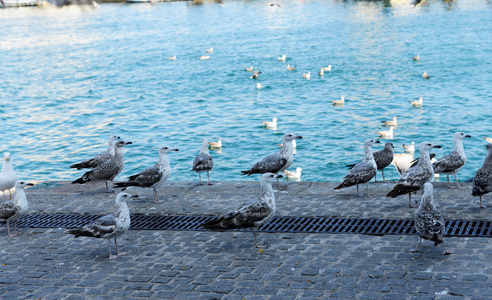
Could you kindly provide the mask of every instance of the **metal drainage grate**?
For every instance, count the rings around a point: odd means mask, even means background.
[[[258,231],[267,232],[314,233],[338,233],[353,234],[386,235],[394,234],[399,235],[416,234],[413,227],[413,220],[367,219],[329,218],[315,217],[274,217],[269,223],[262,226]],[[147,215],[131,215],[131,229],[136,230],[206,230],[201,228],[201,224],[217,218],[213,216],[169,216]],[[17,220],[17,226],[22,227],[53,228],[71,228],[80,227],[100,217],[96,215],[85,215],[55,214],[53,215],[27,215]],[[466,220],[447,220],[446,225],[446,236],[467,237],[492,237],[492,221]]]

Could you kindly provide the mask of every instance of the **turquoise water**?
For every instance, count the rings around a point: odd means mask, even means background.
[[[124,172],[116,179],[122,179],[155,163],[158,149],[162,144],[179,148],[179,152],[171,154],[173,173],[170,180],[198,180],[198,176],[191,171],[192,161],[199,152],[203,136],[213,140],[222,137],[224,145],[222,151],[210,151],[215,163],[212,180],[257,180],[257,176],[241,177],[239,171],[248,169],[259,159],[277,150],[283,134],[287,132],[302,135],[292,169],[303,167],[302,181],[339,181],[347,171],[342,165],[362,159],[364,138],[377,138],[375,131],[386,129],[379,122],[397,116],[399,124],[394,135],[395,152],[403,152],[402,143],[430,141],[442,144],[443,149],[434,151],[440,156],[452,151],[452,133],[461,130],[473,136],[464,143],[469,162],[459,174],[461,180],[472,177],[483,161],[486,151],[482,135],[491,136],[492,98],[492,12],[490,1],[429,1],[417,7],[385,1],[279,1],[282,7],[270,7],[263,1],[227,1],[223,7],[212,2],[199,5],[183,2],[135,5],[103,4],[97,9],[75,7],[40,9],[36,8],[0,9],[0,119],[1,123],[0,150],[13,153],[13,166],[20,176],[30,180],[73,180],[84,173],[68,168],[70,164],[90,157],[106,149],[108,135],[115,134],[135,143],[126,147]],[[269,120],[279,118],[277,130],[263,128],[260,120]],[[257,82],[244,68],[254,66],[263,72]],[[333,70],[320,79],[317,71],[331,63]],[[424,108],[411,107],[408,101],[424,98]],[[338,99],[345,94],[345,107],[332,106],[330,101]],[[210,46],[215,49],[209,60],[198,60]],[[398,179],[397,171],[392,166],[385,173],[389,179]],[[298,67],[297,71],[287,72],[287,63]],[[425,70],[432,76],[428,81],[421,77]],[[283,54],[289,57],[285,63],[276,59]],[[311,80],[303,79],[302,74],[311,71]],[[422,58],[417,62],[411,60],[417,53]],[[260,90],[255,89],[258,81],[265,87]],[[176,61],[168,60],[171,55],[177,55]]]

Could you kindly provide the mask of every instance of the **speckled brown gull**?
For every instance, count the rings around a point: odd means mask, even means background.
[[[434,172],[430,158],[429,151],[434,148],[441,148],[441,146],[428,142],[424,142],[420,144],[420,152],[421,156],[416,166],[412,167],[402,174],[397,184],[393,186],[393,189],[385,196],[394,198],[400,195],[409,194],[409,206],[414,208],[411,201],[411,192],[421,189],[423,185],[427,182],[431,182],[434,177]]]
[[[263,174],[268,172],[278,174],[276,173],[281,172],[289,168],[292,164],[294,160],[293,149],[292,141],[296,139],[302,139],[302,136],[298,136],[294,134],[285,133],[282,139],[283,143],[283,146],[278,152],[270,154],[257,163],[250,169],[245,171],[241,171],[242,175]],[[281,187],[277,178],[278,189],[286,189],[286,187]]]
[[[447,250],[443,240],[445,229],[445,223],[441,213],[437,209],[433,201],[433,187],[432,183],[428,182],[424,184],[424,191],[419,208],[417,210],[414,217],[414,227],[419,236],[419,241],[416,247],[407,251],[412,252],[417,252],[422,239],[425,239],[434,242],[434,246],[437,246],[442,243],[445,251],[440,254],[446,255],[453,254]]]
[[[118,136],[111,135],[109,138],[107,150],[101,153],[90,159],[71,165],[70,168],[76,168],[80,170],[80,169],[87,168],[96,168],[98,165],[103,163],[110,159],[110,158],[114,156],[115,150],[115,146],[116,140],[120,139],[120,137]]]
[[[482,204],[482,195],[486,194],[492,191],[492,144],[487,144],[486,148],[487,150],[487,154],[482,167],[478,169],[473,179],[473,183],[472,196],[480,196],[480,208],[486,208],[487,206]]]
[[[198,173],[199,175],[200,180],[200,184],[204,184],[202,182],[201,176],[201,172],[207,172],[208,181],[208,185],[211,185],[209,173],[213,168],[213,160],[209,153],[208,148],[208,141],[206,138],[202,139],[202,145],[200,153],[194,160],[192,170]]]
[[[170,162],[168,154],[172,151],[180,151],[177,149],[166,146],[164,146],[159,149],[159,159],[157,163],[153,166],[148,168],[137,174],[130,176],[128,182],[119,182],[115,183],[115,188],[123,187],[127,187],[136,186],[144,188],[153,188],[153,198],[156,203],[165,201],[163,200],[159,200],[158,197],[157,188],[161,186],[171,175],[171,169]]]
[[[382,150],[377,151],[373,152],[374,159],[376,163],[377,169],[377,171],[382,171],[383,181],[384,183],[385,179],[384,174],[384,169],[392,163],[394,156],[393,151],[394,147],[393,143],[389,142],[387,144],[386,142],[384,149]],[[350,165],[346,165],[351,168],[352,168],[356,165],[354,164]],[[375,181],[377,181],[377,173],[375,176]]]
[[[202,227],[206,229],[219,230],[239,228],[252,228],[253,230],[254,244],[256,248],[265,248],[266,245],[258,243],[256,231],[260,226],[268,222],[274,215],[276,211],[276,204],[272,183],[277,179],[283,177],[282,175],[278,175],[271,173],[266,173],[262,175],[260,183],[261,189],[260,195],[257,200],[243,205],[229,213],[209,222],[202,224]]]
[[[435,162],[433,164],[435,174],[436,173],[443,174],[447,175],[448,188],[453,188],[449,182],[449,175],[454,175],[457,186],[457,188],[462,189],[466,189],[466,187],[461,188],[457,179],[457,172],[462,169],[465,164],[467,159],[464,151],[463,142],[463,138],[471,138],[471,136],[466,134],[462,132],[456,132],[453,136],[454,149],[451,153],[440,158]]]
[[[113,181],[116,176],[123,170],[124,166],[124,158],[123,147],[129,144],[132,144],[132,142],[126,142],[121,140],[116,142],[115,147],[115,155],[105,162],[99,165],[94,169],[86,173],[78,179],[72,182],[72,184],[77,183],[82,184],[91,181],[105,181],[106,185],[107,192],[113,192],[113,190],[110,190],[108,183]]]
[[[4,219],[7,223],[7,229],[9,237],[14,237],[22,233],[16,230],[16,220],[22,216],[27,213],[29,207],[26,195],[24,189],[27,186],[33,186],[33,183],[28,183],[22,180],[18,180],[15,184],[16,192],[14,199],[0,204],[0,219]],[[14,225],[14,232],[13,235],[10,231],[10,221],[13,221]]]
[[[133,196],[127,193],[119,193],[116,197],[115,202],[118,208],[116,212],[97,219],[91,223],[86,225],[81,228],[68,230],[66,233],[73,234],[76,238],[80,236],[108,239],[109,253],[110,254],[109,259],[112,260],[116,259],[121,256],[127,255],[127,253],[119,251],[116,238],[124,234],[129,228],[131,223],[129,210],[126,201],[137,196]],[[111,250],[111,238],[114,238],[116,250],[116,255],[112,255]]]

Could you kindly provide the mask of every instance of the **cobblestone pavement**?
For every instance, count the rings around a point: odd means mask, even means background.
[[[446,244],[453,254],[449,256],[440,255],[441,247],[434,248],[432,243],[424,240],[418,254],[404,251],[415,246],[418,240],[416,236],[384,236],[324,234],[262,233],[259,238],[269,245],[263,251],[253,248],[252,234],[248,232],[148,231],[131,230],[118,239],[120,248],[129,254],[114,261],[108,260],[107,241],[80,237],[76,239],[66,234],[64,229],[23,228],[24,234],[14,238],[7,237],[5,225],[0,227],[0,299],[135,299],[139,298],[170,299],[395,299],[489,299],[492,294],[492,241],[487,238],[446,238]],[[370,185],[369,197],[354,197],[355,188],[337,192],[331,191],[335,183],[293,183],[286,193],[277,193],[278,215],[361,217],[411,218],[414,211],[408,207],[406,197],[385,198],[384,194],[392,187],[391,183]],[[164,203],[152,203],[151,190],[133,190],[147,198],[129,202],[131,213],[208,215],[227,212],[242,202],[253,199],[258,194],[258,184],[251,182],[222,182],[212,186],[197,186],[195,182],[172,182],[160,191]],[[42,183],[26,191],[31,207],[31,213],[92,213],[105,214],[114,210],[114,195],[102,193],[104,186],[99,184],[82,186],[66,185],[62,183]],[[446,219],[479,219],[490,220],[490,208],[480,210],[469,190],[461,191],[451,190],[438,182],[435,193],[436,203]]]

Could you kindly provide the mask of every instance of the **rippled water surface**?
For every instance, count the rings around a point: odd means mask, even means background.
[[[357,161],[363,157],[363,139],[377,137],[374,131],[385,130],[380,121],[398,116],[399,123],[393,140],[397,152],[403,152],[402,143],[430,141],[442,144],[443,149],[435,151],[440,156],[452,151],[452,133],[463,131],[473,136],[464,143],[469,162],[458,176],[463,180],[472,177],[483,161],[486,151],[483,136],[492,136],[492,9],[489,1],[430,1],[415,7],[394,1],[279,1],[281,7],[271,7],[264,1],[226,1],[223,6],[210,2],[200,5],[184,2],[135,5],[103,4],[97,9],[75,7],[40,9],[36,8],[0,9],[0,117],[1,123],[0,150],[13,153],[13,164],[19,175],[30,180],[69,180],[78,178],[84,172],[68,169],[69,165],[104,151],[109,135],[116,134],[135,143],[126,147],[124,172],[116,179],[121,179],[156,163],[158,146],[167,145],[178,148],[179,152],[171,154],[172,180],[199,180],[191,170],[192,161],[199,152],[203,136],[213,140],[222,137],[224,145],[222,151],[211,150],[215,165],[211,180],[257,180],[257,176],[245,177],[238,175],[264,156],[278,150],[282,135],[287,132],[302,135],[292,168],[302,167],[304,181],[339,181],[347,171],[343,165]],[[262,72],[259,81],[250,78],[244,67],[255,66]],[[262,127],[261,120],[269,120],[279,118],[277,131]],[[424,108],[411,107],[409,101],[424,97]],[[345,94],[346,106],[332,106],[330,101],[338,99]],[[215,49],[209,60],[198,60],[210,46]],[[319,78],[319,68],[333,65],[332,71]],[[398,179],[397,171],[391,166],[386,173],[390,179]],[[287,72],[286,64],[297,66],[297,71]],[[311,80],[303,79],[302,74],[311,71]],[[432,76],[428,81],[421,78],[424,71]],[[285,63],[276,59],[283,54],[288,57]],[[411,60],[417,53],[422,58],[418,62]],[[258,81],[264,86],[262,90],[255,89]],[[171,55],[177,55],[176,61],[168,60]]]

